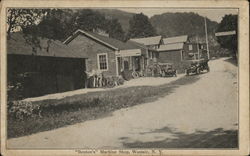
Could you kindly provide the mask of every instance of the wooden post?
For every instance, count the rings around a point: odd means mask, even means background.
[[[116,76],[119,76],[119,71],[118,66],[119,68],[118,62],[118,58],[119,57],[115,56],[116,68]]]
[[[204,17],[205,23],[205,30],[206,38],[207,52],[208,59],[210,59],[210,56],[208,42],[207,29],[206,17]]]
[[[198,54],[198,59],[200,59],[199,47],[198,42],[197,35],[196,37],[197,48]]]
[[[85,79],[85,88],[88,88],[88,82],[89,76],[87,70],[88,72],[88,68],[87,65],[88,59],[84,59],[85,65],[85,71],[84,71],[86,76]]]

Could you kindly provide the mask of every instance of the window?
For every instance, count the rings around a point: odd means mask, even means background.
[[[193,50],[193,49],[192,45],[189,45],[189,50]]]
[[[105,54],[97,54],[98,64],[99,71],[100,70],[105,70],[103,71],[108,70],[108,64],[107,57],[107,53],[103,53]]]

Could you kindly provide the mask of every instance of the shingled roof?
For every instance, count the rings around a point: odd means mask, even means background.
[[[159,49],[156,50],[160,52],[162,51],[166,51],[177,50],[183,49],[184,43],[172,43],[174,44],[160,45]]]
[[[119,40],[109,37],[97,34],[92,32],[88,32],[80,29],[77,29],[72,35],[67,38],[64,42],[66,44],[70,43],[71,41],[79,35],[81,34],[86,36],[102,44],[115,50],[122,50],[135,49],[139,49],[140,47],[138,45],[130,43],[131,42],[123,42]]]
[[[188,36],[186,35],[182,35],[184,36],[180,36],[165,38],[163,38],[163,43],[166,44],[180,43],[184,43],[187,42],[188,38]]]
[[[160,44],[161,38],[163,37],[159,36],[155,36],[153,37],[138,38],[133,38],[129,40],[132,41],[148,46],[151,45],[156,45]]]
[[[53,39],[49,45],[49,49],[48,46],[48,39],[44,39],[40,38],[40,48],[36,48],[36,50],[34,53],[32,46],[27,43],[22,32],[11,33],[11,38],[7,40],[7,54],[27,55],[46,56],[55,57],[74,58],[87,58],[86,54],[83,53],[78,51],[75,47],[73,47],[66,45],[59,41],[53,41]]]

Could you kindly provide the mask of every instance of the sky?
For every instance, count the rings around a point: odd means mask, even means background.
[[[160,14],[168,12],[174,13],[177,12],[193,12],[206,17],[213,21],[220,22],[222,19],[224,15],[229,14],[238,14],[238,9],[184,9],[162,8],[122,8],[118,10],[120,10],[128,12],[137,13],[141,13],[141,12],[149,17],[151,17],[154,15]]]

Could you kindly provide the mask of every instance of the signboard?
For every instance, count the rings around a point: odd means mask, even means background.
[[[141,56],[141,50],[139,49],[130,49],[128,50],[121,50],[117,52],[116,51],[116,56],[118,57],[122,57],[137,56]]]
[[[221,32],[215,33],[215,36],[222,36],[235,35],[236,33],[236,31],[228,31],[224,32]]]

